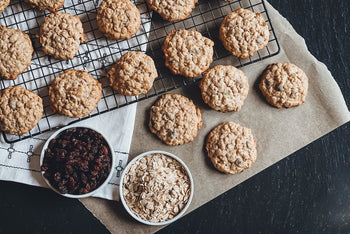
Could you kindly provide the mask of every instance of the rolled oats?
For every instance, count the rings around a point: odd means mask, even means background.
[[[172,219],[181,212],[189,200],[191,192],[191,184],[189,176],[184,168],[177,160],[163,154],[158,153],[145,156],[136,161],[129,169],[124,178],[123,183],[123,194],[126,202],[131,211],[137,216],[142,219],[151,222],[163,222]]]

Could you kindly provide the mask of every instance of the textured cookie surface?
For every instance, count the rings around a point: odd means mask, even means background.
[[[11,0],[0,0],[0,12],[1,14],[8,5],[9,5],[10,1]]]
[[[218,170],[227,174],[235,174],[241,172],[250,167],[256,161],[257,155],[256,143],[251,131],[251,129],[243,127],[241,125],[231,122],[226,122],[218,126],[211,131],[207,139],[206,148],[208,155],[211,160],[213,164]]]
[[[57,112],[63,115],[74,118],[78,118],[86,116],[92,112],[96,107],[98,103],[102,96],[102,85],[96,80],[87,72],[84,70],[78,70],[70,69],[72,70],[67,70],[56,77],[53,83],[49,89],[49,93],[51,105],[52,110]]]
[[[192,11],[195,7],[195,4],[199,1],[197,0],[147,0],[147,5],[148,3],[149,8],[155,11],[161,15],[164,20],[171,21],[171,22],[185,19],[186,18],[190,15]]]
[[[79,49],[79,45],[86,42],[86,38],[84,34],[82,24],[78,16],[73,16],[67,13],[59,12],[55,13],[51,13],[44,21],[40,28],[40,33],[39,40],[42,46],[42,49],[46,54],[54,56],[57,59],[64,60],[73,59],[74,55],[76,55]]]
[[[42,117],[43,111],[43,106],[42,99],[37,95],[33,92],[22,87],[18,86],[13,86],[5,89],[0,93],[0,126],[1,130],[6,132],[10,134],[16,134],[22,135],[26,133],[36,126],[38,122]]]
[[[293,64],[289,63],[276,63],[268,66],[263,74],[259,87],[262,93],[270,104],[278,108],[286,107],[287,108],[300,105],[305,102],[308,90],[308,78],[304,72],[300,68]]]
[[[249,89],[248,79],[242,71],[232,66],[227,66],[219,65],[205,72],[201,81],[200,86],[201,91],[204,102],[208,104],[212,109],[218,110],[222,112],[233,111],[239,111],[243,105],[244,101],[247,97]]]
[[[192,141],[196,136],[198,131],[202,125],[202,122],[200,110],[188,98],[178,94],[165,94],[151,107],[149,127],[152,133],[156,134],[163,142],[169,145],[181,145]]]
[[[5,79],[12,80],[16,79],[18,75],[22,73],[31,63],[32,56],[33,50],[32,43],[28,35],[17,29],[8,28],[4,26],[0,26],[0,77]]]
[[[264,20],[260,13],[256,13],[249,10],[240,8],[231,13],[226,16],[221,25],[220,30],[220,39],[227,50],[231,52],[234,56],[242,58],[247,58],[254,55],[253,53],[264,48],[268,44],[269,38],[269,31],[268,26]]]
[[[153,59],[142,52],[130,51],[123,55],[116,63],[107,74],[107,76],[110,80],[110,84],[114,90],[123,95],[138,95],[142,93],[147,93],[153,85],[154,79],[158,76],[156,68]]]
[[[57,12],[64,4],[65,0],[25,0],[25,2],[27,2],[38,8],[42,11],[47,10],[48,10],[51,12]]]
[[[208,38],[204,37],[198,32],[194,30],[186,30],[183,29],[179,30],[174,30],[166,36],[162,49],[165,56],[165,65],[170,69],[173,74],[178,75],[182,75],[188,77],[196,77],[209,68],[209,67],[213,60],[213,50],[214,42]]]
[[[109,39],[115,40],[124,39],[130,39],[133,35],[137,33],[141,23],[141,18],[140,13],[136,6],[132,2],[128,0],[104,0],[99,7],[97,15],[97,22],[99,30]]]

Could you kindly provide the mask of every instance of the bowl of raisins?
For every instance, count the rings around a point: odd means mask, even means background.
[[[40,164],[43,177],[46,182],[52,190],[66,197],[73,198],[83,198],[91,196],[97,192],[110,181],[112,174],[112,170],[115,166],[115,158],[113,148],[107,139],[103,134],[96,130],[86,126],[79,126],[75,127],[65,127],[55,132],[46,142],[41,153]]]

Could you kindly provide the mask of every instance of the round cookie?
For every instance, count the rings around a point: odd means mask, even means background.
[[[195,4],[199,1],[197,0],[147,0],[147,5],[148,3],[149,8],[155,11],[159,14],[160,14],[163,19],[172,22],[182,20],[186,18],[190,15],[192,11],[195,7]]]
[[[156,134],[160,140],[169,145],[181,145],[193,141],[202,125],[202,122],[200,110],[188,98],[178,94],[165,94],[152,106],[150,112],[150,116],[149,127],[152,133]]]
[[[192,78],[196,77],[209,68],[209,67],[213,60],[213,50],[214,42],[211,40],[203,36],[198,32],[194,30],[186,30],[183,29],[179,30],[174,30],[166,36],[165,40],[162,47],[162,50],[165,56],[165,65],[170,69],[173,74],[177,75],[181,75]]]
[[[227,174],[235,174],[243,171],[249,168],[256,161],[257,155],[256,143],[251,131],[251,129],[243,127],[241,125],[231,122],[227,122],[221,124],[212,130],[209,134],[206,143],[206,148],[208,155],[212,162],[215,167],[220,171]]]
[[[1,77],[7,80],[13,80],[17,78],[17,76],[26,70],[29,65],[30,67],[33,52],[33,48],[32,43],[29,36],[21,31],[21,30],[9,28],[1,25],[0,28],[0,77]]]
[[[0,0],[0,14],[3,12],[6,7],[10,4],[10,0]]]
[[[141,18],[140,13],[136,6],[129,0],[104,0],[99,7],[97,14],[97,24],[100,31],[109,39],[114,40],[125,39],[129,39],[135,34],[136,34],[141,24]]]
[[[142,93],[145,94],[150,90],[153,84],[154,80],[158,76],[156,68],[153,59],[142,52],[130,51],[123,55],[116,63],[107,74],[107,76],[110,81],[110,86],[120,94],[125,95],[138,95]]]
[[[12,86],[7,88],[0,92],[0,129],[10,134],[15,134],[22,135],[34,128],[42,117],[43,113],[43,103],[41,98],[35,93],[20,86]]]
[[[34,7],[36,7],[41,11],[49,10],[51,12],[57,12],[64,4],[65,0],[25,0],[25,2],[29,3]]]
[[[81,43],[85,43],[87,39],[84,34],[82,24],[78,16],[73,16],[67,13],[61,12],[55,12],[57,13],[52,13],[47,17],[45,19],[43,24],[41,25],[40,30],[39,40],[42,46],[42,49],[46,54],[51,55],[55,58],[61,60],[65,60],[72,59],[78,53],[79,47]]]
[[[200,86],[201,91],[204,102],[208,104],[212,108],[219,111],[223,112],[234,111],[239,111],[243,105],[244,101],[247,97],[249,89],[248,79],[242,71],[230,65],[226,66],[218,65],[213,68],[205,72],[201,81]]]
[[[84,70],[80,70],[70,69],[62,73],[57,77],[55,79],[53,83],[49,89],[50,105],[52,110],[66,116],[73,118],[79,118],[84,117],[91,113],[97,106],[98,103],[102,97],[102,85],[87,72]]]
[[[259,87],[262,93],[270,104],[278,108],[286,107],[287,108],[300,105],[305,102],[308,90],[308,78],[304,72],[300,68],[293,64],[289,63],[276,63],[268,66],[263,74],[260,82]]]
[[[260,13],[256,13],[246,9],[239,8],[226,16],[221,25],[220,28],[219,36],[225,48],[235,56],[241,58],[247,58],[254,55],[253,53],[264,48],[268,44],[269,38],[269,31],[268,26],[263,18]]]

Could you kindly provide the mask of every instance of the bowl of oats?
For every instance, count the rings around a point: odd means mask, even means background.
[[[188,168],[182,160],[176,156],[170,153],[162,151],[150,151],[141,154],[134,158],[125,168],[121,176],[120,197],[123,205],[129,214],[139,222],[149,225],[165,225],[175,221],[181,217],[187,210],[191,202],[194,192],[193,179]]]

